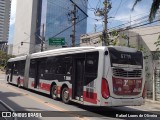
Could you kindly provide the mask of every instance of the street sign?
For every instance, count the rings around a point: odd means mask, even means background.
[[[65,45],[65,38],[49,38],[49,45]]]

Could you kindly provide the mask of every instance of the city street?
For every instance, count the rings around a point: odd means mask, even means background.
[[[42,117],[40,118],[36,118],[36,120],[47,120],[54,119],[51,117],[56,117],[56,119],[66,119],[66,117],[71,120],[74,119],[84,120],[88,120],[113,119],[124,119],[123,117],[121,118],[116,118],[114,115],[113,117],[108,114],[112,113],[109,111],[113,111],[119,113],[119,112],[123,113],[123,111],[130,111],[129,113],[130,115],[134,114],[133,111],[147,111],[147,114],[151,115],[154,113],[150,111],[160,111],[160,105],[147,102],[146,104],[142,106],[122,107],[89,107],[80,105],[75,103],[71,103],[71,105],[69,105],[65,104],[58,100],[57,101],[53,100],[47,95],[27,90],[26,90],[22,88],[17,88],[16,86],[9,84],[6,83],[5,78],[5,74],[0,73],[0,99],[13,109],[16,111],[23,112],[40,112]],[[28,118],[28,120],[32,120],[33,119],[35,120],[35,118]],[[24,118],[18,118],[18,120],[24,120]],[[0,111],[2,111],[5,109],[0,108]],[[83,116],[79,115],[81,114],[85,115]],[[127,118],[131,120],[131,117]],[[152,118],[155,119],[160,119],[158,118]],[[151,118],[146,118],[149,119]]]
[[[0,0],[0,91],[0,120],[51,120],[55,119],[66,120],[66,119],[73,120],[115,120],[128,119],[137,120],[141,119],[148,120],[160,120],[160,53],[160,18],[158,14],[160,13],[160,0],[128,0],[94,0],[22,0]]]

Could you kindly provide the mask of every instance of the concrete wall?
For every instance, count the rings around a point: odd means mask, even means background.
[[[160,26],[152,26],[148,27],[138,28],[130,30],[131,31],[138,33],[142,38],[143,39],[145,44],[147,45],[151,52],[152,51],[156,51],[156,45],[154,45],[154,42],[156,42],[158,38],[159,34],[160,36],[159,29],[160,31]]]
[[[88,34],[81,35],[80,40],[80,46],[93,46],[97,47],[98,46],[102,46],[102,41],[100,36],[102,36],[102,32],[96,32],[98,33]]]
[[[16,16],[15,25],[14,35],[13,42],[13,55],[18,55],[31,53],[35,52],[35,33],[36,29],[37,11],[37,4],[38,0],[17,0]],[[21,43],[21,42],[24,42],[22,46]]]

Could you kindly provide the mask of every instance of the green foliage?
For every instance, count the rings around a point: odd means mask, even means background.
[[[134,9],[134,8],[138,2],[143,1],[141,0],[135,0],[135,2],[132,8],[132,12]]]
[[[160,0],[153,0],[150,11],[149,17],[149,21],[152,22],[153,20],[154,19],[155,19],[156,14],[160,6]],[[134,8],[138,2],[143,1],[141,0],[135,0],[135,2],[132,8],[132,12],[134,9]]]
[[[110,37],[111,35],[113,39],[109,41],[111,42],[109,44],[114,46],[118,44],[119,32],[116,30],[113,31],[109,33],[110,35]]]
[[[10,55],[6,55],[8,54],[2,51],[0,51],[0,68],[1,68],[5,67],[8,60],[9,59],[13,57],[15,56]]]
[[[121,37],[126,40],[130,39],[129,38],[127,35],[123,34],[122,33]]]
[[[114,36],[119,36],[119,32],[115,30],[109,33],[111,34],[109,35]]]
[[[110,41],[110,45],[114,45],[113,46],[117,45],[118,41],[118,38],[113,39],[115,40]]]
[[[159,45],[160,47],[160,34],[157,40],[154,44],[156,45],[156,51],[159,51],[160,50]]]

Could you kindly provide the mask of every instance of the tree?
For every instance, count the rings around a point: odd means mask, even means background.
[[[13,57],[15,56],[10,55],[6,55],[8,54],[2,51],[0,51],[0,68],[1,68],[5,67],[8,60],[9,59]]]
[[[154,18],[155,20],[155,17],[160,5],[160,0],[153,0],[150,11],[149,17],[149,21],[152,22],[153,20]],[[134,8],[137,4],[139,2],[143,0],[135,0],[135,2],[132,8],[133,11],[134,9]]]

